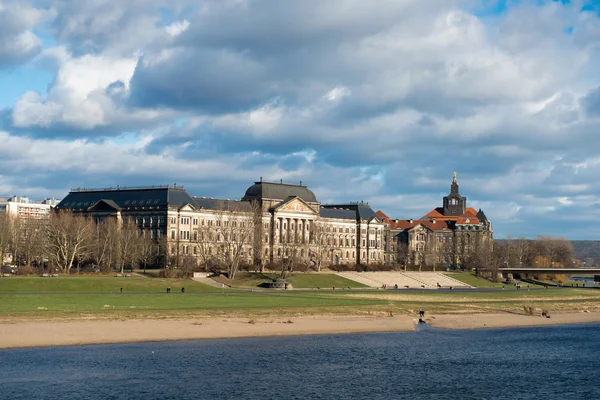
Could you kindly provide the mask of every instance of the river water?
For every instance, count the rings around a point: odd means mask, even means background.
[[[209,340],[8,350],[0,351],[0,400],[58,399],[62,400],[99,399],[212,399],[554,399],[600,399],[600,324],[584,325],[461,331],[432,329],[427,327],[416,332]]]

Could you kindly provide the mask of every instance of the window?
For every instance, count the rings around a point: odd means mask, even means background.
[[[199,219],[195,218],[193,220],[193,225],[198,225],[198,220]]]
[[[183,240],[189,240],[190,236],[190,232],[188,231],[180,231],[180,239]]]
[[[173,229],[171,232],[171,239],[174,240],[175,238],[175,232]]]
[[[196,241],[198,240],[198,233],[199,232],[195,231],[193,233],[193,240]]]
[[[172,224],[176,224],[177,222],[177,221],[176,217],[171,217],[170,219],[170,223]]]
[[[193,251],[194,255],[197,255],[198,253],[198,247],[196,246],[195,245]]]
[[[304,249],[301,249],[300,254],[301,257],[304,257]]]
[[[190,224],[190,218],[188,217],[182,217],[181,220],[181,224],[188,225]]]

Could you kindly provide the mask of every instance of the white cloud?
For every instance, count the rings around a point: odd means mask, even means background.
[[[166,32],[173,37],[178,36],[188,29],[190,24],[188,20],[184,20],[182,21],[178,21],[171,24],[166,27],[165,28]]]
[[[10,66],[25,62],[33,57],[41,48],[42,40],[33,33],[33,29],[41,22],[48,13],[31,6],[27,2],[5,1],[0,0],[0,68],[6,66]]]

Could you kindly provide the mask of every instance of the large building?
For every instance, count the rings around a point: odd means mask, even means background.
[[[31,218],[43,218],[49,215],[52,207],[58,204],[59,200],[49,199],[33,201],[26,197],[12,196],[14,197],[0,197],[0,212],[5,212],[12,217]]]
[[[415,220],[404,220],[392,219],[379,210],[376,214],[387,224],[386,239],[386,261],[394,263],[420,265],[426,265],[436,267],[462,266],[479,250],[492,247],[493,240],[493,232],[492,225],[482,210],[476,210],[467,206],[467,198],[460,195],[456,173],[454,173],[449,194],[443,198],[442,206],[432,210],[419,219]]]
[[[141,188],[74,189],[56,206],[57,210],[70,210],[75,213],[93,217],[98,221],[108,218],[130,218],[134,220],[142,233],[156,239],[165,238],[167,245],[167,253],[177,264],[185,257],[200,262],[209,258],[230,256],[232,244],[238,244],[237,251],[242,251],[245,262],[262,265],[275,264],[290,261],[316,265],[384,263],[384,236],[385,224],[368,204],[356,203],[325,205],[320,203],[313,192],[305,186],[280,183],[265,182],[261,179],[248,188],[241,200],[218,199],[190,196],[182,186],[157,186]]]

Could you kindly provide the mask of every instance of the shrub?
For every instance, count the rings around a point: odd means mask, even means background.
[[[37,270],[33,268],[30,266],[21,266],[17,268],[16,267],[15,274],[18,275],[32,275],[37,273]]]

